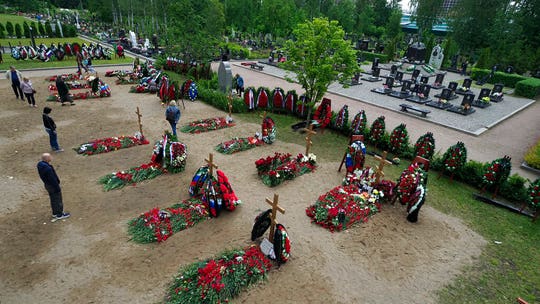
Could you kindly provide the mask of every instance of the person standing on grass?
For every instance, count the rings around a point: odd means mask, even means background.
[[[23,78],[21,73],[17,70],[16,70],[14,66],[10,66],[10,70],[6,72],[6,79],[10,80],[11,82],[12,87],[17,99],[20,97],[20,99],[24,101],[24,97],[23,92],[21,88],[21,81]]]
[[[44,184],[45,188],[49,194],[52,211],[52,218],[51,222],[56,222],[54,221],[65,219],[70,217],[70,213],[64,212],[63,208],[62,193],[61,194],[60,180],[54,169],[55,168],[51,165],[52,157],[49,153],[43,153],[41,157],[41,161],[38,162],[37,167],[38,172],[40,177]]]
[[[180,118],[181,114],[180,110],[178,109],[176,105],[176,101],[172,100],[169,104],[165,112],[166,120],[170,123],[173,135],[177,136],[176,127],[176,126]]]
[[[57,139],[56,125],[54,121],[49,115],[51,113],[52,109],[48,107],[44,107],[42,116],[44,125],[46,131],[49,135],[50,143],[51,147],[55,152],[60,153],[58,152],[63,152],[64,150],[60,148]]]
[[[35,100],[34,95],[36,91],[34,89],[32,85],[32,83],[27,77],[23,77],[23,81],[21,84],[21,88],[23,92],[27,99],[28,103],[30,107],[37,107],[35,104]]]

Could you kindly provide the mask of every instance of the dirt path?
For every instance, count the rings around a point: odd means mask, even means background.
[[[49,151],[48,138],[42,128],[41,115],[48,84],[43,78],[59,72],[41,71],[29,73],[38,91],[38,108],[31,108],[15,99],[7,81],[0,80],[0,120],[0,163],[2,170],[0,188],[3,198],[0,204],[0,270],[0,303],[157,303],[164,297],[166,288],[179,267],[199,259],[211,257],[225,249],[250,245],[249,235],[254,217],[265,208],[264,199],[276,192],[280,194],[280,203],[288,210],[280,219],[287,228],[293,242],[292,260],[281,268],[271,272],[267,281],[243,293],[235,303],[433,303],[435,291],[451,280],[464,266],[472,264],[486,242],[457,219],[446,216],[428,206],[423,208],[418,224],[407,223],[401,206],[386,206],[368,222],[345,232],[332,234],[310,222],[304,211],[317,197],[340,183],[343,175],[336,172],[337,163],[322,163],[315,173],[305,175],[271,190],[257,179],[254,161],[275,151],[297,153],[304,147],[279,141],[274,144],[231,155],[215,154],[215,161],[228,176],[235,191],[244,204],[237,210],[179,233],[162,244],[139,245],[128,241],[126,221],[156,206],[166,207],[188,197],[187,189],[193,174],[216,144],[231,138],[251,135],[261,127],[239,121],[236,127],[195,135],[180,134],[180,139],[189,146],[186,172],[161,177],[116,191],[104,192],[96,180],[105,174],[138,165],[150,160],[152,145],[140,146],[90,157],[80,156],[70,149],[93,138],[132,134],[137,131],[135,107],[141,107],[146,136],[153,143],[168,126],[157,98],[153,95],[128,93],[129,86],[115,86],[111,78],[105,78],[114,91],[111,98],[79,101],[76,106],[68,107],[46,103],[54,109],[51,115],[58,124],[59,142],[67,152],[55,155],[54,164],[61,179],[66,210],[73,216],[65,222],[50,223],[49,200],[35,169],[40,154]],[[225,114],[200,102],[187,102],[180,123]]]

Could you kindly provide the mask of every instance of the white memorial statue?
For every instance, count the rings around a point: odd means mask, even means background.
[[[444,58],[443,49],[438,43],[432,50],[431,55],[429,61],[429,65],[436,69],[440,69]]]

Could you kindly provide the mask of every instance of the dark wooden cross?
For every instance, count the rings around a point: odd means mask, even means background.
[[[375,183],[378,184],[380,180],[380,178],[384,176],[384,174],[383,170],[384,166],[388,164],[392,164],[392,162],[391,162],[386,159],[387,153],[387,151],[384,151],[382,155],[382,156],[375,155],[374,158],[380,160],[379,164],[375,173],[376,180]]]
[[[135,113],[137,114],[138,118],[139,132],[140,132],[142,137],[144,137],[143,133],[141,120],[142,114],[140,112],[139,107],[137,107],[137,111]]]
[[[311,137],[312,135],[317,134],[314,130],[313,132],[313,124],[309,124],[309,129],[307,128],[302,129],[303,131],[307,133],[307,135],[305,139],[306,141],[306,150],[305,155],[307,156],[309,152],[310,148],[312,144]]]
[[[218,169],[218,167],[213,161],[213,155],[211,152],[208,159],[205,159],[209,168],[209,171],[210,177],[213,177],[213,168]]]
[[[264,199],[268,204],[272,206],[271,221],[269,240],[272,244],[275,230],[275,225],[277,224],[276,217],[276,211],[278,211],[283,214],[285,213],[285,209],[278,205],[278,198],[279,198],[278,194],[274,194],[274,198],[273,201],[268,198]]]

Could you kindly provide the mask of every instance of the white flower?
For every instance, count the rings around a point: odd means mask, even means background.
[[[243,261],[243,257],[242,256],[238,256],[237,255],[236,260],[239,262]]]

